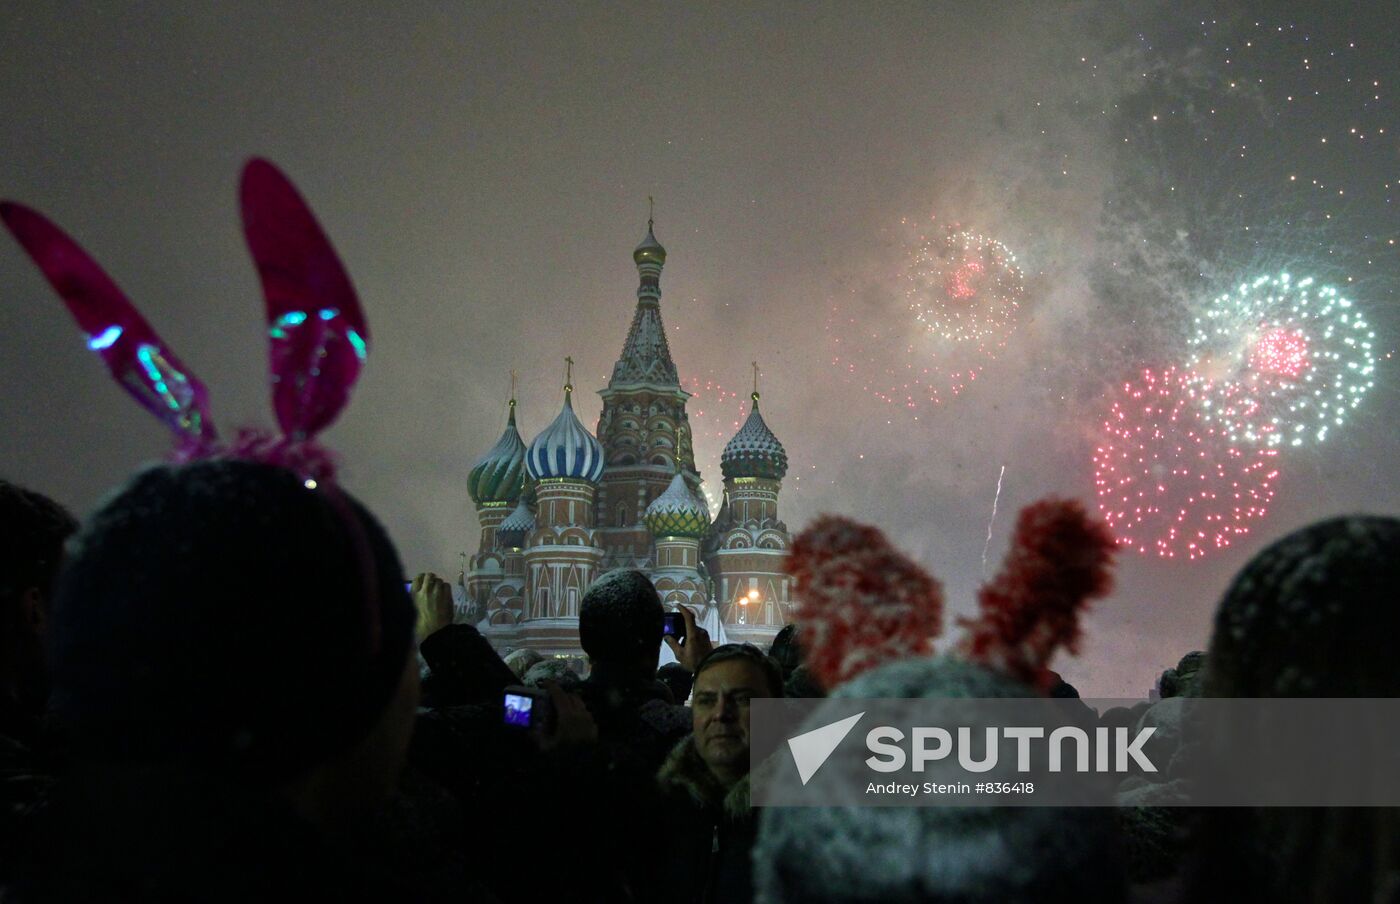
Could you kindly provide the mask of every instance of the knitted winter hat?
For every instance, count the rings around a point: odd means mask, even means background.
[[[523,677],[522,682],[526,687],[540,688],[545,681],[555,681],[564,691],[575,691],[581,682],[579,676],[570,668],[566,662],[558,659],[544,659],[530,668]]]
[[[397,691],[411,650],[416,614],[395,549],[378,521],[346,493],[308,489],[299,475],[274,465],[224,459],[154,467],[138,474],[84,523],[60,578],[51,625],[54,713],[75,736],[80,752],[107,761],[179,763],[266,780],[284,779],[354,744],[368,733]],[[372,622],[362,616],[365,599],[375,607]]]
[[[943,598],[941,584],[892,546],[880,530],[837,516],[822,516],[795,538],[787,561],[802,604],[803,641],[807,664],[819,682],[829,689],[887,660],[932,653],[932,640],[941,632]]]
[[[659,652],[663,628],[663,607],[655,587],[644,573],[636,570],[617,570],[604,575],[587,590],[581,602],[578,627],[581,646],[597,666],[602,665],[605,669],[613,665],[633,666],[639,659]],[[645,676],[652,679],[655,662],[650,662]]]
[[[770,904],[793,902],[957,902],[965,904],[1083,900],[1110,902],[1125,898],[1123,875],[1117,855],[1111,811],[1096,808],[860,807],[764,808],[753,856],[756,900]],[[831,698],[1017,698],[1035,695],[1027,686],[976,663],[953,657],[907,659],[886,663],[837,688]],[[816,729],[837,718],[822,706],[809,717],[802,730]]]
[[[543,660],[543,656],[538,651],[528,648],[520,648],[511,652],[504,657],[504,661],[518,679],[522,679],[531,667]]]
[[[892,547],[881,531],[844,518],[825,515],[795,539],[788,561],[802,606],[803,643],[808,667],[821,684],[830,689],[886,661],[932,653],[933,640],[942,630],[943,593],[937,580]],[[1078,636],[1078,615],[1089,599],[1105,595],[1111,586],[1111,553],[1115,546],[1106,526],[1090,518],[1078,502],[1049,499],[1027,506],[1019,515],[1009,552],[999,574],[979,591],[979,616],[959,621],[968,630],[960,646],[963,655],[1045,690],[1053,679],[1047,665],[1061,646],[1073,652]]]
[[[1394,604],[1400,581],[1400,519],[1357,515],[1312,524],[1279,540],[1254,557],[1234,580],[1219,607],[1206,664],[1205,695],[1233,697],[1311,696],[1324,697],[1400,697],[1400,673],[1394,665],[1393,639],[1400,635],[1400,608]]]

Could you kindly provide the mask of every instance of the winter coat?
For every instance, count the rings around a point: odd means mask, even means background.
[[[639,684],[622,684],[600,679],[596,672],[581,684],[579,692],[598,728],[600,745],[612,759],[654,776],[674,746],[692,730],[691,709],[667,701],[659,684],[652,680]]]
[[[691,737],[687,737],[673,749],[657,775],[661,805],[656,837],[662,849],[656,860],[657,874],[653,888],[658,900],[693,902],[697,904],[745,904],[753,899],[751,853],[757,830],[756,816],[750,804],[750,781],[747,775],[726,792],[702,759]]]

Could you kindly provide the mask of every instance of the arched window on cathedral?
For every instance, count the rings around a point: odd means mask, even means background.
[[[620,504],[617,509],[617,515],[616,526],[621,527],[627,526],[627,512],[625,504]]]

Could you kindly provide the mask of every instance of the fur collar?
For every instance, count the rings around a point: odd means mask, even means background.
[[[698,807],[722,810],[730,819],[744,819],[750,817],[750,779],[747,774],[726,792],[702,759],[694,743],[693,735],[689,735],[673,748],[658,773],[657,782],[665,792],[684,792]]]

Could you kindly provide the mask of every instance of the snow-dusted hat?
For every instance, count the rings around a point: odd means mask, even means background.
[[[617,570],[604,575],[589,587],[580,605],[579,628],[580,645],[595,663],[634,662],[640,654],[659,652],[663,630],[664,612],[658,593],[648,577],[638,570]]]
[[[1123,899],[1125,890],[1111,811],[1097,808],[859,807],[764,808],[753,856],[756,900],[770,904],[794,902],[956,902],[966,904],[1065,901],[1110,902]],[[1029,687],[983,665],[952,656],[907,659],[886,663],[835,689],[831,698],[1017,698],[1035,695]],[[835,718],[818,707],[804,728],[825,724]]]
[[[801,619],[806,662],[821,685],[831,689],[889,660],[930,655],[942,628],[943,592],[938,581],[892,546],[880,530],[842,517],[824,516],[796,538],[787,563],[803,605]],[[1074,653],[1079,634],[1079,613],[1090,599],[1105,595],[1111,587],[1111,557],[1115,544],[1104,523],[1091,519],[1078,502],[1046,498],[1021,510],[1009,551],[999,574],[978,591],[979,615],[959,621],[966,629],[961,654],[1045,691],[1054,678],[1047,665],[1061,647]]]
[[[1061,647],[1072,651],[1079,635],[1079,613],[1089,599],[1108,593],[1113,541],[1106,528],[1072,501],[1044,500],[1022,509],[1002,571],[979,591],[979,615],[960,621],[966,631],[954,654],[933,658],[933,642],[941,631],[943,597],[938,581],[896,550],[878,530],[841,518],[823,517],[795,540],[789,567],[797,578],[808,664],[835,701],[852,698],[1019,698],[1047,691],[1055,677],[1047,665]],[[1018,902],[1072,900],[1121,901],[1125,888],[1110,811],[1089,808],[828,808],[766,808],[754,852],[755,888],[763,902]],[[803,730],[827,725],[834,717],[819,706]]]
[[[1400,608],[1393,603],[1400,583],[1400,520],[1388,517],[1356,516],[1324,520],[1289,534],[1255,556],[1235,578],[1220,605],[1206,663],[1206,694],[1212,696],[1251,697],[1282,696],[1358,697],[1400,697],[1400,673],[1394,667],[1393,639],[1400,634]]]

